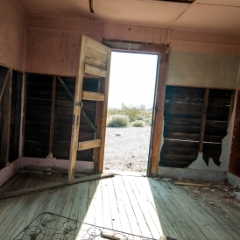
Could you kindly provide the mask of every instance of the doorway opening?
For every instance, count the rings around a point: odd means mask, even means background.
[[[156,80],[158,61],[158,55],[154,54],[149,54],[113,51],[111,58],[111,67],[109,93],[108,106],[107,122],[104,157],[104,169],[109,170],[126,171],[146,173],[148,164],[151,133],[152,117]]]

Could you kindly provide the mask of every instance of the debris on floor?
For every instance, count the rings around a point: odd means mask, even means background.
[[[170,178],[161,178],[157,177],[156,180],[161,181],[168,181],[168,182],[186,190],[191,193],[191,198],[195,200],[202,200],[203,204],[207,204],[211,206],[215,205],[216,206],[221,207],[224,205],[228,204],[232,206],[239,207],[240,209],[240,189],[235,185],[233,185],[229,184],[227,179],[222,180],[224,181],[214,182],[210,182],[199,180],[186,179],[180,178],[176,179]]]
[[[57,173],[61,174],[68,175],[68,170],[66,169],[61,168],[57,167],[44,167],[28,165],[29,166],[27,166],[23,168],[18,170],[20,172],[34,172],[40,174],[50,174]],[[76,172],[75,175],[76,178],[80,178],[84,176],[90,175],[93,173],[84,173]]]

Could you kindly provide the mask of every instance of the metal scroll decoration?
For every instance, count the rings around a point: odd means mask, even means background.
[[[60,215],[48,212],[44,212],[39,215],[14,238],[12,240],[76,240],[95,240],[106,239],[106,238],[114,240],[133,240],[155,240],[155,239],[132,234],[115,230],[77,221]]]

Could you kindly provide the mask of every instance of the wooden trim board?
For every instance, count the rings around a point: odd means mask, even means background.
[[[52,189],[65,186],[68,186],[68,182],[65,180],[54,183],[50,183],[39,186],[36,186],[22,190],[18,190],[13,192],[5,192],[1,194],[0,199],[4,199],[18,196],[22,196],[34,193]],[[80,178],[76,179],[72,184],[76,184],[85,182],[97,180],[105,178],[114,177],[114,174],[112,173],[104,173],[102,174],[98,174],[87,176]]]
[[[92,140],[83,142],[79,142],[78,145],[78,151],[86,150],[87,149],[96,148],[101,146],[101,139],[95,139],[97,140]]]
[[[96,92],[84,91],[83,90],[83,94],[82,98],[83,100],[96,101],[104,101],[104,94]]]
[[[85,64],[85,70],[84,68],[85,73],[91,74],[95,76],[98,76],[106,78],[107,74],[107,71],[103,69],[101,69],[97,67],[92,66],[87,64]]]

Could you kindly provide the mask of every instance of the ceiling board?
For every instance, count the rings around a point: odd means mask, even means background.
[[[197,3],[206,4],[216,5],[229,6],[240,6],[240,1],[238,0],[216,0],[218,1],[214,0],[197,0]]]
[[[27,13],[42,15],[55,16],[69,17],[90,18],[89,5],[89,1],[87,0],[78,0],[80,1],[74,0],[36,0],[16,0],[23,8]]]
[[[94,9],[95,13],[90,14],[89,5],[89,0],[15,0],[20,4],[27,13],[52,16],[69,17],[92,19],[102,20],[119,23],[136,24],[134,25],[144,26],[148,25],[151,26],[168,27],[181,29],[205,31],[234,34],[240,34],[240,0],[196,0],[193,4],[179,3],[151,0],[94,0]]]
[[[77,17],[84,18],[92,18],[102,20],[106,20],[113,21],[121,23],[121,22],[139,24],[147,25],[164,26],[169,26],[187,9],[190,4],[180,3],[164,2],[160,1],[118,0],[100,0],[94,1],[94,11],[95,13],[91,16],[89,8],[89,0],[43,0],[39,1],[27,0],[17,0],[21,6],[25,9],[27,13],[44,15],[55,16]]]
[[[147,1],[125,0],[96,0],[94,4],[95,15],[96,19],[107,20],[117,22],[132,23],[137,24],[151,25],[158,26],[162,26],[166,27],[171,25],[191,4],[177,3],[166,2],[158,1]]]
[[[192,9],[181,16],[172,26],[174,28],[192,29],[193,30],[206,31],[226,33],[233,34],[240,34],[240,7],[216,6],[212,5],[196,4]]]

